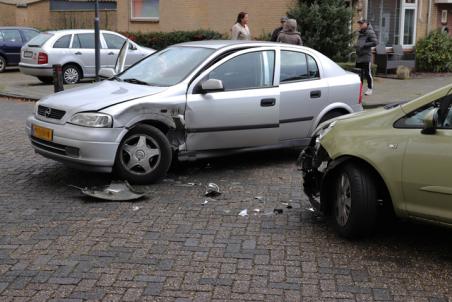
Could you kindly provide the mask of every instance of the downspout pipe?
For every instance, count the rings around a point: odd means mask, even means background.
[[[432,11],[432,0],[429,0],[428,11],[427,28],[427,36],[431,31],[431,27]]]

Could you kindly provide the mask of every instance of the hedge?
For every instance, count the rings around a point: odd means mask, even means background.
[[[449,38],[447,34],[439,31],[436,31],[431,33],[423,39],[417,42],[416,47],[416,69],[420,71],[437,72],[452,72],[452,38]]]
[[[140,45],[158,50],[160,50],[174,44],[192,41],[209,40],[214,40],[225,39],[226,37],[222,34],[218,32],[209,30],[204,30],[200,29],[195,31],[184,31],[162,32],[151,32],[147,33],[135,32],[126,32],[122,34]]]

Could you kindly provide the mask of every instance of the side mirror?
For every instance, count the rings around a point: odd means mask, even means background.
[[[106,79],[114,77],[116,74],[115,70],[112,68],[101,68],[99,71],[99,76],[102,78]]]
[[[431,135],[436,133],[437,126],[438,122],[438,108],[434,108],[429,112],[426,115],[423,121],[424,124],[421,132],[422,134]]]
[[[204,81],[201,86],[204,93],[218,91],[224,91],[224,89],[222,81],[217,79],[210,79],[205,81]]]

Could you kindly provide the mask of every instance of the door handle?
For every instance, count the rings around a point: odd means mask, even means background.
[[[321,96],[321,91],[319,90],[315,90],[317,91],[311,91],[310,93],[310,97],[313,98],[320,98]]]
[[[76,52],[75,55],[82,55],[82,53],[80,52]]]
[[[110,52],[110,53],[107,54],[109,55],[114,55],[114,52]]]
[[[264,107],[270,107],[275,105],[276,101],[276,99],[274,98],[269,98],[265,99],[262,99],[261,102],[261,106]]]

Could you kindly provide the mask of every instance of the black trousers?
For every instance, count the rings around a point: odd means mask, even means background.
[[[361,81],[363,84],[364,78],[366,78],[369,90],[373,88],[373,78],[371,72],[371,63],[369,62],[365,62],[363,63],[356,63],[356,67],[360,69],[360,75]]]

